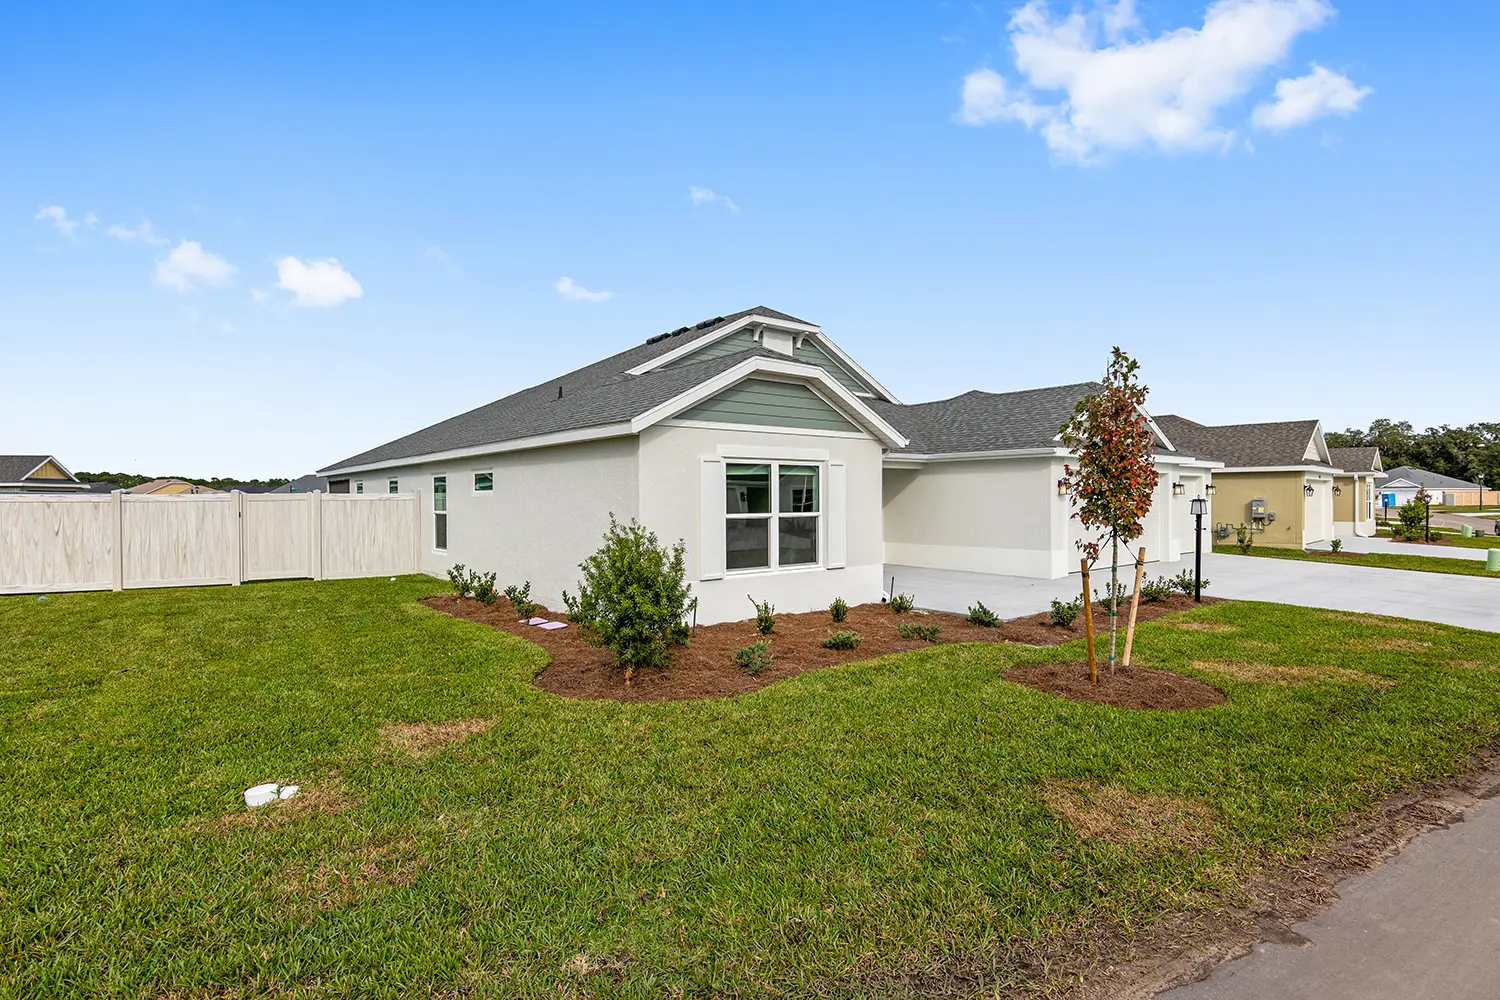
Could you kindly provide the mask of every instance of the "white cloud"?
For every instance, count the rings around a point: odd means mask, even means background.
[[[1258,127],[1279,131],[1303,125],[1317,118],[1332,114],[1351,115],[1374,89],[1369,87],[1358,87],[1346,76],[1314,63],[1312,72],[1304,77],[1282,79],[1276,85],[1274,102],[1260,104],[1254,110],[1253,121]]]
[[[593,302],[603,302],[613,297],[615,293],[611,291],[591,291],[575,283],[571,277],[563,276],[555,281],[553,287],[560,294],[566,297],[578,300]]]
[[[694,207],[706,204],[722,204],[729,212],[737,214],[741,211],[739,207],[729,196],[719,194],[711,189],[690,184],[689,191],[689,198]]]
[[[105,230],[107,234],[124,242],[140,241],[152,245],[167,245],[170,241],[155,232],[149,220],[143,220],[136,228],[132,229],[122,225],[112,225]]]
[[[40,207],[33,219],[40,221],[44,220],[51,221],[60,234],[72,238],[80,224],[80,220],[70,219],[65,209],[60,204]],[[90,213],[88,219],[94,218]]]
[[[1330,0],[1216,0],[1207,7],[1202,28],[1182,28],[1144,37],[1132,0],[1096,1],[1091,8],[1054,19],[1045,0],[1031,0],[1011,17],[1009,30],[1021,86],[1013,87],[994,69],[980,69],[965,77],[957,120],[971,126],[1011,120],[1039,132],[1053,153],[1063,160],[1089,163],[1107,152],[1148,146],[1167,151],[1224,150],[1234,141],[1234,132],[1219,123],[1220,110],[1246,95],[1263,72],[1284,59],[1297,37],[1326,23],[1335,13]],[[1043,99],[1034,96],[1044,91],[1061,96]]]
[[[188,292],[195,285],[220,286],[228,283],[234,272],[234,267],[222,258],[204,250],[199,242],[183,240],[165,258],[157,262],[155,273],[155,283],[182,293]]]
[[[288,255],[277,262],[277,287],[294,295],[294,304],[305,307],[324,308],[337,306],[348,300],[362,298],[363,290],[359,282],[333,258],[304,261]]]

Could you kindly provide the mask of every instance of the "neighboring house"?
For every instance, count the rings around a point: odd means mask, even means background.
[[[220,492],[238,492],[246,494],[264,494],[274,492],[277,488],[264,483],[232,483],[222,487]]]
[[[1157,424],[1175,446],[1199,456],[1223,461],[1223,468],[1214,470],[1216,523],[1232,529],[1243,523],[1255,529],[1254,542],[1259,545],[1297,548],[1334,539],[1334,484],[1339,470],[1332,461],[1318,420],[1207,426],[1176,415],[1156,416]]]
[[[1400,466],[1382,473],[1375,481],[1379,506],[1393,509],[1399,507],[1413,499],[1425,487],[1433,504],[1464,505],[1471,506],[1480,504],[1480,488],[1479,484],[1409,466]],[[1486,502],[1494,498],[1494,490],[1483,490]]]
[[[294,493],[329,492],[329,483],[327,477],[319,476],[315,474],[309,474],[297,478],[272,490],[273,493]]]
[[[597,549],[610,518],[638,519],[668,544],[683,539],[701,623],[742,619],[751,612],[746,594],[792,612],[825,607],[838,596],[853,604],[879,600],[886,560],[1051,577],[1076,569],[1075,529],[1057,487],[1065,457],[1057,431],[1090,384],[1010,394],[972,393],[937,403],[905,407],[814,324],[762,306],[656,336],[624,352],[321,469],[331,493],[420,492],[424,523],[422,570],[440,577],[454,562],[497,572],[504,583],[529,579],[539,600],[559,609],[563,589],[575,589],[579,563]],[[1182,547],[1181,525],[1166,482],[1149,547],[1160,556]],[[1164,444],[1160,464],[1203,485],[1210,466]]]
[[[0,457],[0,493],[81,493],[88,491],[88,485],[80,481],[53,456],[45,455],[10,455]]]
[[[127,489],[125,492],[136,495],[153,495],[158,496],[200,494],[213,494],[225,492],[210,487],[197,485],[180,479],[165,478],[152,480]]]
[[[1354,447],[1350,448],[1329,448],[1330,462],[1343,471],[1334,477],[1334,537],[1374,537],[1376,533],[1375,511],[1377,506],[1375,480],[1383,472],[1379,449],[1375,447]]]

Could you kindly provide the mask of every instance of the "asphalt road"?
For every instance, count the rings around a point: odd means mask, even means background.
[[[1291,928],[1306,944],[1261,943],[1250,955],[1222,965],[1204,981],[1158,994],[1158,1000],[1457,1000],[1494,1000],[1500,996],[1500,799],[1492,797],[1470,807],[1463,822],[1422,835],[1382,866],[1338,885],[1339,901],[1315,918]]]

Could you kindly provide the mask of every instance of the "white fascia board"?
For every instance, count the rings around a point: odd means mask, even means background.
[[[1224,474],[1247,473],[1293,472],[1300,472],[1310,474],[1323,474],[1342,473],[1342,470],[1321,466],[1299,465],[1287,465],[1283,466],[1245,467],[1226,467],[1221,470]]]
[[[1165,433],[1161,429],[1152,416],[1143,408],[1138,407],[1137,410],[1146,420],[1151,429],[1158,439],[1169,451],[1176,452],[1177,450]]]
[[[639,415],[630,422],[631,433],[638,433],[646,428],[666,420],[748,377],[759,374],[786,376],[794,380],[814,385],[828,401],[871,431],[888,447],[901,448],[909,444],[909,440],[830,376],[820,367],[762,356],[747,359],[734,367]]]
[[[1224,463],[1220,461],[1175,453],[1165,454],[1157,452],[1154,459],[1158,464],[1179,466],[1185,468],[1198,468],[1216,470],[1224,468]]]
[[[871,376],[869,372],[848,355],[830,338],[819,330],[815,334],[820,344],[828,349],[838,360],[873,387],[888,401],[900,405],[900,400],[892,393]]]
[[[626,375],[640,375],[654,370],[695,352],[750,326],[764,326],[796,333],[818,333],[820,328],[808,324],[776,319],[753,313],[724,326],[710,334],[690,340],[668,352],[627,370]]]
[[[335,466],[317,470],[316,475],[324,477],[374,471],[420,464],[535,449],[616,437],[629,436],[635,433],[628,422],[618,422],[610,424],[533,436],[512,440],[355,465]]]
[[[902,467],[906,465],[918,465],[927,463],[1000,459],[1018,459],[1044,457],[1070,457],[1071,453],[1067,449],[1055,448],[1027,448],[1019,449],[950,453],[920,454],[910,454],[904,453],[886,456],[885,463],[888,467]]]

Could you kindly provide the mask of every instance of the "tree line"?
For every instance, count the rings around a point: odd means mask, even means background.
[[[1487,488],[1500,485],[1500,423],[1475,423],[1462,427],[1441,426],[1416,432],[1410,422],[1376,419],[1366,431],[1356,428],[1324,434],[1329,447],[1379,447],[1385,469],[1406,465],[1472,482],[1482,475]]]
[[[153,476],[116,472],[100,471],[102,472],[79,472],[74,475],[82,482],[107,482],[119,489],[128,489],[156,479],[176,479],[196,485],[222,490],[227,490],[240,485],[266,486],[273,488],[284,485],[290,480],[273,478],[264,480],[254,479],[217,478],[208,479],[179,476]]]

